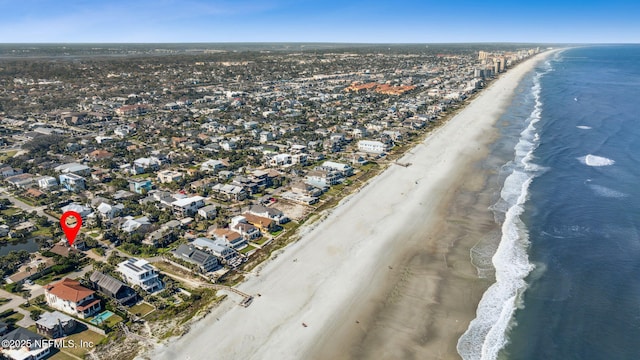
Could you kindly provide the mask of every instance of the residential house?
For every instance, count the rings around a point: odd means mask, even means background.
[[[342,178],[342,174],[337,171],[333,170],[325,170],[319,167],[316,167],[316,170],[309,171],[306,176],[306,182],[310,184],[321,188],[325,188],[334,185],[338,184]]]
[[[60,184],[66,188],[67,190],[75,192],[80,191],[86,189],[86,185],[85,180],[82,176],[77,175],[73,173],[63,174],[59,175]]]
[[[365,140],[360,140],[357,145],[359,151],[371,153],[376,153],[378,154],[386,152],[390,149],[390,145],[384,143],[379,141]]]
[[[44,176],[38,179],[38,186],[43,190],[49,190],[57,188],[58,184],[57,179],[51,176]]]
[[[95,292],[81,285],[79,281],[66,278],[56,283],[45,286],[45,298],[48,305],[53,308],[84,319],[98,313],[102,308],[100,299],[95,296]]]
[[[215,173],[221,170],[227,166],[227,165],[224,161],[211,159],[206,161],[200,165],[200,170],[202,171]]]
[[[269,176],[269,172],[260,170],[256,170],[252,171],[249,178],[253,182],[257,185],[259,189],[263,190],[264,188],[272,186],[273,182],[273,178]]]
[[[0,338],[0,343],[7,345],[0,348],[0,353],[7,358],[17,360],[40,360],[45,358],[50,355],[52,345],[42,336],[24,328],[19,327]],[[28,346],[24,346],[24,344],[31,344]]]
[[[189,197],[178,199],[171,203],[174,212],[176,216],[183,217],[195,215],[199,208],[204,207],[204,198],[200,196],[192,196]]]
[[[36,328],[38,333],[54,339],[66,336],[72,334],[75,329],[77,324],[75,319],[58,311],[52,312],[44,312],[36,322]]]
[[[272,156],[268,162],[269,166],[276,167],[281,167],[287,165],[292,164],[292,158],[291,154],[285,154],[279,154]]]
[[[230,228],[231,229],[241,234],[245,239],[249,240],[253,240],[260,237],[262,235],[259,229],[248,222],[244,216],[236,216],[231,219]]]
[[[177,239],[177,234],[173,232],[169,229],[165,227],[162,227],[158,229],[147,234],[145,238],[143,239],[142,243],[148,245],[156,247],[162,247],[166,246],[171,243]],[[177,223],[181,224],[180,222]]]
[[[91,152],[87,155],[87,159],[91,161],[98,161],[111,158],[113,157],[113,154],[105,150],[99,149]]]
[[[129,183],[129,189],[134,192],[138,194],[145,194],[152,190],[153,186],[151,180],[147,179],[143,180],[130,180]]]
[[[153,157],[146,157],[135,159],[129,171],[134,175],[141,174],[148,172],[158,171],[162,162],[159,158],[151,156]]]
[[[170,170],[165,170],[163,171],[158,172],[157,176],[158,180],[162,183],[169,183],[179,181],[183,178],[183,173],[181,172]]]
[[[182,244],[172,253],[175,257],[197,265],[203,273],[214,271],[220,267],[220,265],[217,257],[204,251],[197,249],[194,245]]]
[[[109,170],[103,169],[97,169],[91,173],[91,178],[95,180],[96,181],[102,182],[106,182],[111,181],[112,177],[112,176]]]
[[[241,215],[243,216],[249,224],[253,225],[263,232],[269,232],[276,231],[278,227],[277,223],[273,220],[268,217],[265,217],[246,212]]]
[[[151,224],[148,218],[144,216],[135,219],[131,216],[126,216],[124,221],[120,227],[122,231],[131,234],[136,233],[143,234],[149,232],[151,229]]]
[[[224,241],[228,245],[237,250],[246,246],[247,240],[239,233],[230,229],[223,228],[221,229],[216,229],[212,232],[215,239]]]
[[[91,168],[85,165],[77,163],[68,163],[55,167],[54,170],[60,173],[65,174],[73,174],[81,176],[89,176],[91,173]]]
[[[208,205],[198,209],[197,213],[203,218],[208,220],[213,219],[215,218],[217,214],[216,205]]]
[[[268,218],[274,221],[278,224],[284,224],[289,222],[289,217],[285,216],[283,212],[277,209],[268,207],[261,205],[251,205],[247,212],[251,214],[263,217]]]
[[[35,178],[33,175],[26,173],[17,175],[7,177],[5,181],[11,185],[18,188],[23,189],[27,189],[32,186],[35,182]]]
[[[308,196],[319,197],[322,193],[322,189],[302,181],[296,181],[290,185],[292,193],[299,194]]]
[[[336,162],[329,161],[325,161],[320,167],[320,168],[325,169],[332,170],[340,172],[343,177],[347,177],[353,175],[354,170],[350,165]]]
[[[159,280],[158,272],[147,260],[131,258],[118,264],[117,272],[122,273],[127,282],[132,285],[139,286],[144,290],[150,293],[161,290],[164,286],[160,279]]]
[[[29,188],[24,194],[32,198],[37,199],[41,198],[46,196],[43,192],[35,188]]]
[[[196,238],[192,243],[193,245],[202,250],[209,251],[214,255],[225,260],[229,260],[234,258],[238,256],[238,252],[234,249],[228,245],[228,244],[225,240],[219,239],[212,240],[204,237]]]
[[[121,214],[124,209],[124,205],[122,204],[111,205],[103,201],[96,209],[96,210],[100,217],[104,220],[111,220],[115,218]]]
[[[94,289],[107,296],[115,300],[122,305],[128,305],[136,302],[138,296],[133,289],[123,283],[119,280],[107,274],[102,273],[98,271],[94,271],[90,277]]]
[[[63,213],[69,211],[73,211],[77,213],[81,216],[83,220],[86,220],[89,215],[93,213],[93,211],[91,208],[74,202],[75,203],[72,203],[62,207],[61,210]]]
[[[239,186],[228,184],[217,184],[211,188],[211,195],[220,200],[227,201],[241,201],[247,198],[247,194],[245,189]]]
[[[15,175],[19,175],[23,173],[22,169],[14,169],[13,167],[5,165],[0,165],[0,176],[4,177],[5,178],[10,177]]]
[[[293,154],[291,157],[291,164],[300,164],[304,166],[306,166],[308,162],[308,154],[304,153],[300,153],[296,154]]]

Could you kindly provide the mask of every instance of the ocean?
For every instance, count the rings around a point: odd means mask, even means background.
[[[481,264],[492,263],[491,274],[495,281],[482,297],[475,318],[458,342],[458,351],[463,359],[640,359],[640,195],[640,50],[640,46],[613,45],[571,48],[552,55],[521,82],[510,106],[497,124],[502,136],[492,148],[492,155],[506,157],[497,177],[500,185],[493,210],[496,220],[502,227],[502,236],[495,240],[495,253],[472,252],[473,263]],[[487,269],[479,268],[479,274],[487,274]],[[481,249],[492,248],[484,244]]]

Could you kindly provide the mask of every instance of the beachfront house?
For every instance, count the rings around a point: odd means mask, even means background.
[[[359,151],[378,154],[386,152],[390,149],[390,145],[384,143],[379,141],[365,140],[359,140],[357,146]]]
[[[45,286],[45,298],[48,305],[53,308],[83,319],[94,315],[102,309],[101,302],[95,295],[95,292],[81,285],[79,281],[66,278],[56,283]]]
[[[122,305],[128,305],[134,303],[137,299],[137,295],[134,290],[117,279],[107,274],[102,273],[98,271],[94,271],[89,277],[94,289],[107,296],[115,300]]]
[[[222,228],[213,230],[213,236],[218,240],[223,241],[229,246],[237,250],[238,250],[246,246],[247,240],[239,233],[230,229]]]
[[[195,239],[192,243],[193,245],[202,250],[209,251],[214,255],[227,261],[237,256],[238,252],[228,245],[226,241],[219,239],[212,240],[207,238],[202,237]]]
[[[164,286],[159,277],[158,272],[147,260],[131,258],[118,264],[117,271],[121,273],[129,284],[136,286],[139,286],[144,290],[151,293],[161,290]]]
[[[194,246],[189,244],[182,244],[172,253],[175,257],[186,261],[193,264],[197,265],[200,270],[204,273],[210,272],[216,270],[221,266],[217,257],[204,251],[200,250]]]
[[[251,205],[247,212],[251,214],[263,217],[268,218],[274,221],[278,224],[284,224],[289,222],[289,217],[285,216],[283,212],[277,209],[258,204],[256,205]]]

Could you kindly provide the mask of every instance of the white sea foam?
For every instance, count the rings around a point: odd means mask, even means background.
[[[542,107],[540,96],[540,77],[550,70],[551,64],[546,64],[546,72],[536,74],[532,90],[535,100],[535,107],[528,119],[528,126],[521,134],[519,141],[515,148],[515,158],[511,165],[513,169],[510,175],[506,177],[498,203],[491,208],[495,211],[505,211],[500,242],[492,260],[495,271],[496,281],[483,295],[476,312],[476,317],[470,324],[467,330],[460,338],[457,345],[458,354],[465,360],[495,360],[499,352],[508,342],[507,333],[511,325],[514,312],[521,305],[521,297],[527,286],[525,279],[534,267],[528,260],[527,249],[529,243],[527,229],[520,217],[524,210],[524,204],[528,197],[528,189],[532,179],[545,169],[533,163],[534,158],[533,153],[540,141],[535,126],[540,119]]]
[[[583,125],[577,125],[579,126],[575,126],[579,129],[588,130],[592,129],[592,127]]]
[[[599,167],[612,165],[616,162],[614,160],[604,157],[588,154],[588,155],[581,157],[577,158],[580,162],[586,165],[594,167]]]
[[[588,186],[598,195],[603,197],[612,198],[623,198],[628,196],[627,194],[608,188],[604,186],[593,184],[589,184]]]

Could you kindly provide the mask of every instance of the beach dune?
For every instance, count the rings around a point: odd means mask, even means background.
[[[358,192],[348,197],[324,219],[303,230],[301,240],[285,248],[237,287],[248,294],[260,294],[248,308],[239,307],[232,298],[226,300],[208,316],[194,324],[188,334],[159,346],[146,356],[155,359],[337,359],[343,358],[412,359],[457,358],[456,342],[474,316],[477,303],[491,280],[479,278],[469,259],[470,248],[484,236],[499,236],[492,214],[487,209],[493,195],[485,192],[489,170],[475,166],[487,153],[487,146],[496,136],[494,125],[508,103],[518,83],[545,55],[541,54],[510,69],[455,116],[405,155],[399,162],[412,164],[406,167],[393,164]]]

